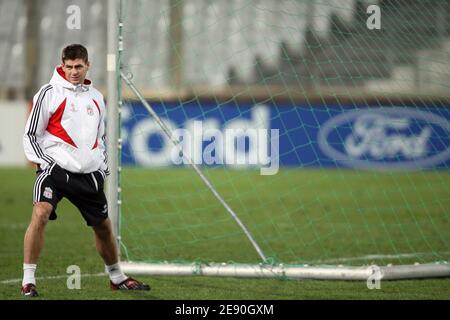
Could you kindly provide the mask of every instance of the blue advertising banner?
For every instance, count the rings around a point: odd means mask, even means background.
[[[272,174],[281,166],[340,168],[340,167],[371,170],[415,170],[435,168],[449,169],[450,165],[450,107],[404,106],[369,107],[365,105],[314,105],[283,103],[269,103],[259,104],[228,102],[222,103],[191,101],[182,103],[170,102],[151,102],[152,106],[158,114],[174,131],[174,137],[182,143],[184,153],[199,165],[223,165],[235,168],[261,167],[272,168]],[[183,156],[139,102],[124,103],[122,115],[123,164],[154,167],[183,165],[187,163]]]

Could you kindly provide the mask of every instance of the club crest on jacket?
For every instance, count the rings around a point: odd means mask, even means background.
[[[94,115],[94,111],[93,106],[89,105],[86,107],[87,113],[88,115],[92,116]]]

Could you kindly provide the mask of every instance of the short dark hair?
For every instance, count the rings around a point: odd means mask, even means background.
[[[65,47],[62,52],[62,61],[64,64],[65,60],[70,60],[81,59],[85,62],[87,63],[88,61],[88,54],[87,50],[83,45],[79,44],[72,44]]]

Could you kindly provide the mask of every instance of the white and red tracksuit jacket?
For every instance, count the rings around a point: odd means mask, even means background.
[[[74,173],[89,173],[99,170],[103,175],[108,174],[106,149],[105,144],[105,122],[106,110],[102,94],[91,85],[91,81],[86,79],[83,84],[75,85],[66,80],[62,67],[57,67],[49,84],[42,87],[34,97],[32,110],[27,122],[23,140],[26,157],[32,162],[37,163],[44,171],[53,161],[63,168]]]

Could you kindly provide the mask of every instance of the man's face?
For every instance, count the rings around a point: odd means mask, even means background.
[[[65,74],[66,79],[71,83],[75,85],[83,83],[86,77],[87,72],[89,69],[89,62],[85,62],[85,61],[81,59],[77,59],[71,60],[68,59],[63,62],[63,66],[62,67]]]

